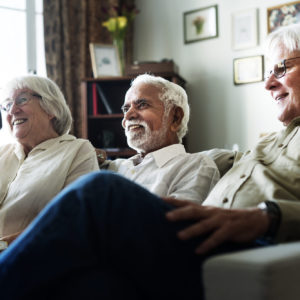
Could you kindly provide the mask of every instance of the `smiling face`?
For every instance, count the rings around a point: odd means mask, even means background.
[[[273,74],[266,80],[265,84],[265,88],[270,91],[272,98],[276,101],[278,108],[278,118],[284,125],[288,125],[294,118],[300,116],[300,59],[295,59],[286,62],[286,72],[285,76],[277,79]],[[295,51],[291,53],[287,52],[283,47],[279,47],[278,52],[271,57],[271,66],[283,60],[300,56],[300,51]]]
[[[178,138],[176,132],[179,128],[174,125],[174,109],[171,109],[170,113],[166,116],[165,115],[164,103],[159,99],[160,89],[154,86],[141,83],[130,88],[126,95],[125,102],[123,106],[124,118],[123,117],[122,125],[125,129],[128,145],[139,152],[145,154],[178,142]]]
[[[6,120],[11,130],[13,136],[23,147],[26,154],[34,147],[44,141],[50,138],[56,137],[59,135],[54,131],[51,120],[55,116],[48,115],[41,107],[39,101],[42,101],[38,96],[34,96],[35,94],[34,92],[28,89],[20,89],[14,91],[10,98],[14,101],[10,111],[5,113],[6,115]],[[16,101],[20,103],[22,98],[26,98],[30,101],[22,105],[16,105]]]

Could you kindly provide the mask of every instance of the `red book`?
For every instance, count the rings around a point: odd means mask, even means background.
[[[93,115],[97,115],[98,113],[98,104],[97,89],[97,83],[93,82],[95,83],[92,83],[92,93],[93,109]]]

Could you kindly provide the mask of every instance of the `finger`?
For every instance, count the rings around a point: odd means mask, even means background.
[[[218,246],[225,242],[228,239],[226,233],[223,231],[225,230],[219,229],[221,230],[216,231],[205,240],[196,248],[195,253],[199,255],[205,254],[214,249]]]
[[[169,221],[191,220],[196,220],[200,218],[201,218],[202,213],[201,212],[202,210],[200,206],[198,207],[193,206],[195,205],[188,205],[186,206],[180,207],[170,211],[166,213],[166,216]]]
[[[216,228],[217,224],[212,220],[202,220],[198,222],[197,223],[187,227],[184,229],[178,232],[178,237],[183,240],[187,240],[193,238],[198,237],[200,236],[211,232]]]

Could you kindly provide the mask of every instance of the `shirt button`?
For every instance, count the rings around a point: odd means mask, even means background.
[[[223,202],[223,204],[227,203],[228,202],[228,198],[224,198],[222,202]]]
[[[279,148],[284,146],[282,145],[284,144],[279,144],[278,146]]]
[[[135,170],[131,170],[131,174],[135,174]]]
[[[244,174],[240,175],[240,178],[245,178],[246,176],[247,175]]]

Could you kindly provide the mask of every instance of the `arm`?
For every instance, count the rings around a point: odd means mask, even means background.
[[[215,185],[219,179],[219,172],[216,166],[212,160],[208,157],[200,153],[196,153],[191,155],[187,156],[181,160],[178,160],[178,165],[171,171],[172,175],[170,179],[167,196],[168,197],[179,199],[185,199],[196,202],[202,203]]]
[[[83,175],[93,171],[99,170],[98,162],[95,149],[94,148],[87,140],[86,142],[82,144],[73,160],[71,167],[65,182],[64,187],[78,178]]]
[[[167,202],[177,207],[177,208],[171,211],[166,214],[167,219],[172,222],[186,220],[192,220],[196,222],[193,225],[189,226],[178,232],[179,239],[186,240],[199,236],[207,235],[207,238],[196,248],[195,252],[198,254],[203,254],[215,248],[219,245],[227,241],[241,243],[245,243],[253,241],[266,233],[269,227],[270,221],[268,214],[259,208],[239,209],[226,209],[210,206],[203,206],[187,201],[172,199],[163,199]]]

